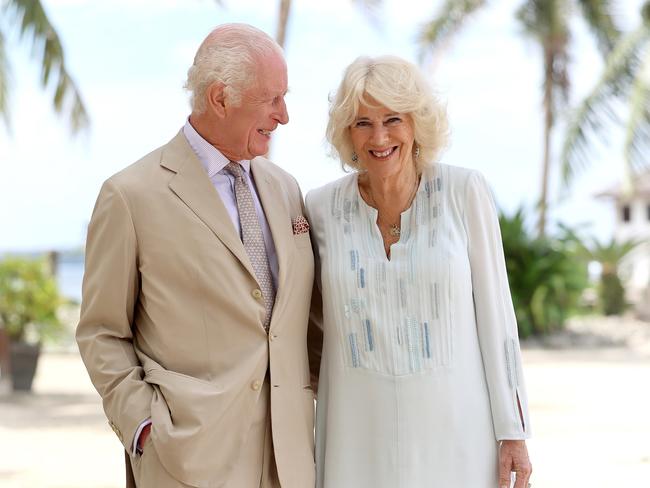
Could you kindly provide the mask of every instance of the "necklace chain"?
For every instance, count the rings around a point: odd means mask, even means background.
[[[373,195],[372,190],[370,183],[368,183],[368,191],[366,192],[371,201],[371,205],[378,210],[377,224],[384,224],[389,226],[389,232],[390,236],[399,238],[401,234],[401,222],[393,223],[387,223],[382,220],[379,216],[379,210]],[[416,174],[416,176],[413,188],[405,206],[404,210],[410,207],[411,204],[416,195],[419,184],[419,178]],[[381,225],[380,228],[381,231]]]

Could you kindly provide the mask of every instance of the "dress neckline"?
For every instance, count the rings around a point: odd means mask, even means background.
[[[367,203],[361,195],[358,182],[359,176],[359,172],[355,172],[353,180],[354,192],[359,202],[359,206],[365,208],[365,212],[369,217],[372,230],[373,242],[379,243],[378,249],[386,262],[388,263],[392,262],[395,255],[395,251],[402,248],[411,235],[412,224],[411,226],[413,208],[417,205],[418,197],[422,190],[425,184],[425,180],[429,178],[427,167],[421,174],[417,189],[409,207],[400,214],[400,224],[401,234],[399,239],[394,243],[390,245],[390,258],[386,253],[383,238],[380,230],[377,224],[378,210]]]

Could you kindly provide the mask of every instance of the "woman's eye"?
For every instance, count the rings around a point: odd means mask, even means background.
[[[370,125],[368,121],[358,121],[355,123],[355,127],[367,127]]]
[[[390,117],[386,122],[386,123],[391,124],[396,124],[400,122],[401,122],[401,118],[397,117]]]

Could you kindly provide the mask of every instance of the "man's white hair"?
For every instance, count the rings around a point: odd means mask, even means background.
[[[235,105],[240,105],[242,92],[254,83],[256,75],[256,65],[260,59],[270,55],[277,54],[283,55],[282,48],[266,33],[248,24],[233,23],[220,25],[211,32],[203,42],[196,53],[193,64],[188,71],[188,76],[184,87],[191,92],[190,104],[194,113],[203,113],[206,108],[206,91],[215,82],[220,82],[225,85],[224,92],[226,99]]]

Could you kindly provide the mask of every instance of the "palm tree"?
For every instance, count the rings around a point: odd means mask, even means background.
[[[591,139],[600,137],[607,122],[614,122],[625,126],[624,167],[624,179],[626,187],[631,188],[631,174],[650,165],[650,72],[650,0],[646,0],[641,10],[641,26],[620,39],[607,60],[603,75],[592,91],[578,107],[569,123],[561,157],[561,171],[565,187],[569,185],[577,172],[587,167]],[[626,106],[628,115],[624,123],[618,116],[622,105]]]
[[[288,21],[290,14],[291,4],[291,0],[280,0],[278,20],[276,35],[276,40],[279,45],[284,48],[285,44],[286,37],[286,33]]]
[[[594,238],[590,246],[585,247],[585,253],[590,259],[598,262],[601,266],[601,274],[598,289],[599,300],[602,311],[605,315],[620,315],[624,310],[626,305],[625,300],[625,290],[618,274],[620,264],[625,257],[643,241],[633,239],[617,242],[614,237],[608,242],[600,242]]]
[[[525,36],[533,39],[540,47],[543,54],[544,73],[543,88],[544,128],[544,149],[542,163],[542,185],[539,206],[538,232],[541,237],[545,234],[550,166],[551,133],[557,116],[567,103],[570,84],[569,59],[568,55],[571,38],[571,20],[574,13],[579,12],[588,25],[596,39],[599,50],[605,55],[611,50],[619,32],[614,22],[609,0],[525,0],[515,14],[523,29]],[[488,3],[484,0],[446,0],[438,16],[426,24],[422,30],[420,36],[424,52],[441,46],[459,32],[468,19]]]
[[[53,84],[55,88],[52,101],[55,111],[61,115],[68,116],[72,132],[75,133],[89,125],[89,117],[79,91],[66,66],[64,52],[58,35],[47,16],[39,0],[0,0],[0,19],[10,21],[0,24],[0,115],[4,118],[6,125],[10,125],[9,95],[10,89],[9,85],[10,69],[6,49],[6,33],[2,28],[7,25],[18,25],[21,39],[29,38],[33,44],[32,55],[41,63],[41,84],[44,89]]]

